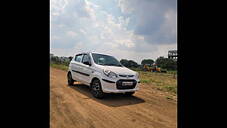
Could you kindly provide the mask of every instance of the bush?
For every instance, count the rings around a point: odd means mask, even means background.
[[[54,56],[50,58],[50,63],[54,64],[58,64],[68,66],[72,58],[73,57],[62,57]]]
[[[154,60],[150,59],[143,59],[141,63],[141,65],[145,65],[146,64],[151,66],[154,62]]]
[[[156,61],[157,66],[163,68],[163,69],[172,70],[177,70],[177,62],[175,60],[167,58],[161,57],[159,57]]]
[[[55,68],[67,71],[68,70],[68,66],[59,64],[51,63],[50,66]]]

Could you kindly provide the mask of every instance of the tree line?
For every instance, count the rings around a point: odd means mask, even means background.
[[[120,60],[121,64],[125,66],[125,67],[132,68],[143,68],[143,67],[145,64],[149,66],[153,66],[151,65],[155,64],[159,67],[163,69],[170,70],[177,70],[177,61],[172,59],[161,57],[157,58],[155,61],[152,59],[144,59],[141,61],[141,65],[140,65],[134,61],[132,60],[122,59]]]
[[[140,68],[142,69],[145,64],[151,66],[154,64],[155,64],[159,67],[163,69],[170,70],[177,70],[177,61],[175,60],[163,57],[161,57],[157,58],[155,61],[152,59],[143,59],[141,62],[141,64],[139,64],[133,60],[122,59],[121,58],[120,63],[126,67],[131,68]],[[52,56],[51,58],[50,56],[51,63],[62,64],[68,66],[70,62],[73,57],[72,56],[68,57],[64,57]]]
[[[50,59],[50,63],[60,64],[68,66],[73,57],[72,56],[68,57],[61,57],[55,56],[51,56]]]

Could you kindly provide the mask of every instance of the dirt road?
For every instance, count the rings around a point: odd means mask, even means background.
[[[66,73],[65,71],[53,68],[51,68],[50,73],[50,83],[51,81],[50,90],[50,124],[51,128],[176,128],[177,126],[177,104],[175,100],[170,100],[166,98],[166,94],[160,91],[153,89],[151,85],[141,85],[140,90],[131,97],[125,97],[121,95],[109,95],[104,99],[101,100],[93,98],[89,91],[89,87],[77,83],[72,87],[67,86]]]

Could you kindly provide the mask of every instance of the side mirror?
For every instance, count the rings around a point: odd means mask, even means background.
[[[86,65],[92,66],[91,65],[89,61],[84,61],[86,62],[82,62]]]

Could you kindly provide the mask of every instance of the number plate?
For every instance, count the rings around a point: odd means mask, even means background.
[[[133,82],[122,82],[122,86],[132,86],[133,84]]]

